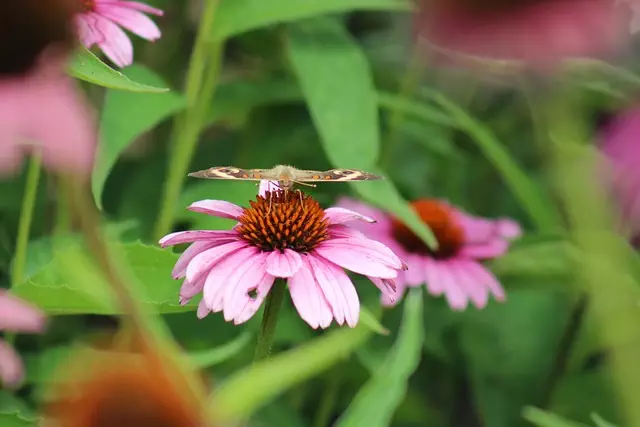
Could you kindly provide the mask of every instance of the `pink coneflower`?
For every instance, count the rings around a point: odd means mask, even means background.
[[[39,333],[44,329],[45,323],[45,317],[38,309],[17,298],[7,294],[5,290],[0,290],[0,330],[14,332]],[[0,339],[0,380],[5,386],[14,387],[18,385],[22,382],[23,374],[23,366],[20,357],[10,345],[4,341]]]
[[[520,226],[514,221],[507,219],[491,220],[472,216],[442,201],[430,199],[417,200],[411,204],[424,223],[430,226],[439,244],[439,248],[434,252],[404,224],[381,211],[353,200],[344,198],[337,204],[377,220],[376,227],[358,226],[361,231],[369,237],[385,244],[406,261],[409,268],[395,279],[398,290],[398,301],[406,286],[418,286],[426,284],[428,291],[434,295],[444,294],[451,308],[455,310],[464,310],[470,301],[478,308],[486,307],[490,293],[499,301],[505,300],[505,293],[499,282],[487,268],[483,266],[480,260],[498,257],[506,252],[509,246],[509,240],[521,234]],[[383,303],[390,306],[395,303],[383,295]]]
[[[611,0],[527,0],[523,1],[503,0],[420,0],[421,5],[416,20],[417,33],[421,39],[433,45],[465,54],[487,58],[503,60],[521,60],[531,63],[550,63],[564,58],[599,55],[617,47],[628,34],[629,16]]]
[[[145,13],[159,16],[163,16],[163,11],[139,2],[116,0],[81,0],[85,11],[78,15],[76,19],[81,42],[89,49],[96,44],[113,63],[121,68],[133,64],[133,45],[128,36],[120,27],[122,27],[147,40],[154,41],[160,38],[161,32],[157,26]]]
[[[314,198],[297,191],[265,191],[264,182],[259,196],[246,208],[221,200],[206,200],[194,203],[188,209],[192,211],[238,220],[231,231],[211,230],[175,232],[159,240],[162,247],[185,243],[193,243],[179,258],[173,271],[173,278],[185,278],[180,291],[180,301],[184,304],[201,291],[204,296],[198,308],[198,315],[201,319],[210,312],[224,312],[225,320],[239,324],[245,322],[254,315],[270,290],[276,278],[286,278],[293,303],[303,320],[315,329],[328,327],[332,321],[354,327],[359,320],[360,302],[354,286],[344,268],[366,276],[391,300],[395,299],[395,278],[405,265],[388,247],[367,237],[345,224],[358,221],[375,222],[371,219],[344,208],[331,208],[323,210]]]
[[[620,229],[631,237],[637,237],[640,232],[640,143],[639,139],[640,131],[640,108],[636,107],[625,111],[612,118],[603,129],[601,133],[600,150],[605,156],[608,163],[605,176],[612,193],[616,200],[620,222]]]
[[[28,151],[36,150],[42,153],[44,164],[50,168],[64,172],[73,172],[88,175],[92,168],[96,143],[96,132],[89,107],[84,101],[81,94],[77,91],[74,83],[65,73],[66,58],[57,57],[43,58],[38,66],[26,74],[14,77],[0,79],[0,174],[14,173],[22,163],[23,154]]]

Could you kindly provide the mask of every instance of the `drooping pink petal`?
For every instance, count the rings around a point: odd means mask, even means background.
[[[0,339],[0,380],[5,387],[12,388],[18,386],[22,382],[23,376],[23,365],[19,356],[12,347],[3,340]]]
[[[468,302],[468,297],[456,279],[455,270],[455,264],[453,264],[449,261],[441,261],[443,262],[434,263],[433,265],[437,266],[437,287],[441,288],[452,310],[461,311],[467,308]]]
[[[10,295],[6,291],[0,290],[0,330],[16,332],[23,332],[38,333],[43,331],[46,323],[46,319],[43,313],[34,306],[17,297]]]
[[[325,259],[308,255],[305,259],[316,281],[323,293],[326,300],[332,309],[333,315],[338,324],[342,325],[345,321],[351,327],[355,327],[359,319],[360,305],[357,293],[353,284],[345,272],[341,268]]]
[[[373,278],[369,277],[369,278],[381,291],[381,302],[384,307],[394,307],[402,298],[406,288],[406,281],[399,279],[394,280]]]
[[[504,290],[497,278],[485,267],[481,264],[477,262],[469,262],[466,267],[469,272],[474,276],[476,283],[480,284],[488,288],[496,300],[502,302],[507,298]]]
[[[78,30],[78,35],[82,44],[89,49],[95,44],[104,41],[105,37],[96,24],[96,19],[93,12],[89,12],[77,15],[75,19],[76,23],[76,27]]]
[[[186,278],[189,282],[198,283],[202,278],[207,276],[212,268],[218,263],[228,256],[241,249],[248,247],[248,244],[244,241],[234,241],[215,246],[202,252],[194,257],[188,265],[186,271]]]
[[[322,328],[327,328],[330,324],[333,318],[333,314],[331,308],[322,291],[316,282],[308,263],[304,263],[296,274],[289,279],[288,284],[292,300],[296,308],[302,319],[310,325],[313,329]]]
[[[105,5],[98,2],[96,5],[96,13],[97,13],[111,20],[135,34],[147,40],[153,41],[159,39],[161,35],[160,29],[152,20],[143,13],[130,7],[124,3],[117,3]]]
[[[298,253],[290,249],[286,249],[282,252],[276,250],[272,251],[267,258],[266,270],[271,276],[286,278],[293,276],[298,270],[302,264],[302,258]]]
[[[444,282],[440,278],[440,262],[431,258],[425,257],[424,262],[424,273],[426,277],[426,282],[427,289],[429,293],[435,296],[441,295],[444,291]]]
[[[426,282],[425,267],[425,256],[420,254],[408,254],[403,257],[406,263],[408,268],[404,273],[404,277],[406,281],[409,286],[417,286],[422,284]]]
[[[477,308],[482,309],[487,305],[489,297],[489,291],[486,285],[482,283],[474,273],[471,266],[476,265],[475,261],[467,260],[457,260],[449,262],[450,268],[450,273],[453,279]]]
[[[226,321],[237,320],[243,313],[249,304],[255,302],[256,296],[252,298],[253,292],[257,292],[261,284],[264,292],[264,283],[269,281],[273,284],[274,278],[265,271],[268,254],[263,252],[254,256],[238,268],[227,280],[226,290],[223,300],[223,307],[224,317]],[[257,312],[259,305],[252,304]]]
[[[207,306],[211,311],[216,312],[222,311],[224,298],[227,286],[231,286],[228,280],[236,270],[260,252],[258,248],[251,246],[246,246],[227,256],[221,261],[212,267],[206,279],[203,291],[203,297]]]
[[[380,243],[372,240],[368,240],[348,238],[349,239],[335,239],[323,242],[315,248],[315,252],[332,262],[345,268],[360,274],[376,277],[391,279],[398,276],[398,270],[402,269],[404,265],[400,259],[389,249]]]
[[[187,209],[194,212],[202,213],[223,218],[233,219],[237,220],[243,213],[244,209],[236,204],[230,202],[219,200],[203,200],[192,203]]]
[[[125,4],[128,8],[137,10],[146,13],[158,16],[163,16],[164,12],[161,10],[156,8],[140,2],[128,1],[122,1],[118,3]]]
[[[211,311],[206,305],[206,304],[203,298],[199,303],[197,310],[197,316],[200,320],[201,319],[205,318]]]
[[[255,297],[246,299],[243,301],[244,307],[234,316],[234,324],[239,325],[249,320],[256,313],[269,292],[275,280],[273,276],[266,274],[255,290]]]
[[[522,234],[522,229],[519,223],[510,219],[503,218],[496,220],[497,231],[500,237],[511,240],[520,237]]]
[[[197,281],[190,281],[187,279],[184,280],[182,286],[181,284],[179,295],[181,304],[184,305],[188,303],[194,296],[203,291],[204,286],[206,279],[206,274],[205,276],[199,277]]]
[[[199,241],[209,241],[212,243],[216,243],[220,244],[239,239],[239,235],[235,231],[219,230],[194,230],[190,231],[182,231],[169,234],[161,239],[158,243],[163,247]]]
[[[117,25],[112,21],[100,15],[95,14],[95,20],[94,24],[97,31],[104,34],[104,39],[97,43],[100,48],[104,53],[113,63],[119,67],[125,67],[133,63],[133,46],[131,41],[125,32]]]
[[[357,221],[361,221],[369,223],[374,223],[377,221],[375,219],[345,208],[339,207],[334,207],[325,209],[325,215],[329,220],[333,224],[342,224]]]
[[[493,238],[484,243],[467,245],[467,246],[462,247],[458,255],[461,257],[465,257],[479,259],[490,259],[504,255],[507,251],[509,246],[509,242],[505,240],[497,238]]]
[[[179,279],[185,277],[186,273],[187,266],[195,256],[202,252],[215,246],[216,246],[216,243],[205,241],[198,241],[193,243],[181,254],[174,267],[172,271],[172,277],[175,279]]]
[[[370,232],[376,232],[384,234],[389,234],[391,230],[391,221],[388,214],[367,204],[362,203],[354,199],[346,197],[342,197],[337,200],[336,206],[350,210],[358,213],[376,221],[375,227],[364,223],[356,222],[350,225],[354,228],[368,234]]]

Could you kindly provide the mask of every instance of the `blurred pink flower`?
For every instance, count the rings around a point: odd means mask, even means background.
[[[613,195],[616,199],[621,228],[625,232],[631,233],[629,237],[637,237],[640,232],[640,108],[636,107],[623,112],[614,117],[605,125],[601,135],[600,148],[608,163],[605,175]]]
[[[14,332],[41,333],[45,326],[45,317],[38,309],[15,297],[8,294],[4,290],[0,290],[0,330]],[[9,344],[0,339],[0,380],[5,386],[12,387],[18,386],[22,382],[23,376],[23,365],[19,356]]]
[[[354,327],[359,320],[360,304],[356,290],[344,268],[366,276],[391,300],[395,299],[395,278],[405,265],[390,249],[346,225],[351,222],[374,222],[370,218],[343,208],[336,207],[323,210],[313,198],[296,191],[273,191],[263,182],[260,195],[246,208],[221,200],[205,200],[193,203],[188,210],[238,220],[231,231],[218,230],[188,231],[172,233],[159,240],[162,247],[185,243],[193,243],[180,257],[173,270],[173,278],[185,278],[180,291],[180,302],[185,304],[198,293],[204,293],[197,314],[201,319],[210,312],[224,312],[225,320],[239,324],[247,321],[256,313],[277,278],[286,278],[293,303],[301,317],[313,328],[327,328],[333,320]]]
[[[163,16],[163,11],[139,2],[116,0],[81,0],[85,11],[77,16],[76,21],[81,42],[88,48],[96,44],[113,63],[121,68],[133,64],[133,45],[128,36],[120,27],[122,27],[147,40],[154,41],[160,38],[161,32],[157,26],[145,13],[159,16]]]
[[[28,73],[21,76],[0,79],[0,174],[14,173],[21,164],[25,151],[38,150],[42,153],[45,166],[59,171],[72,172],[88,175],[92,168],[96,143],[96,132],[89,106],[83,100],[74,83],[65,73],[66,59],[56,58],[43,59],[37,67]]]
[[[499,60],[523,60],[529,63],[551,63],[567,57],[591,56],[605,53],[617,47],[628,36],[629,14],[616,5],[615,0],[530,0],[524,1],[502,0],[420,0],[420,6],[415,23],[418,36],[433,45],[460,53]]]
[[[521,236],[521,228],[517,223],[509,219],[490,220],[469,215],[442,201],[430,199],[423,199],[413,202],[412,206],[420,217],[432,230],[439,244],[438,250],[434,253],[405,225],[382,211],[348,198],[342,198],[337,205],[376,219],[377,223],[375,227],[359,224],[357,228],[372,239],[382,242],[407,262],[408,268],[396,278],[397,294],[396,302],[400,300],[406,286],[416,287],[426,283],[428,291],[434,295],[444,294],[451,308],[455,310],[465,310],[470,300],[477,308],[486,307],[490,293],[499,301],[505,300],[505,292],[500,284],[490,271],[481,264],[480,260],[498,257],[504,254],[509,248],[509,240]],[[395,301],[389,300],[383,293],[382,298],[384,305],[394,305]]]

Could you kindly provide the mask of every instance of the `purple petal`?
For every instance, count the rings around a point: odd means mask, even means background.
[[[417,286],[426,283],[425,266],[425,256],[418,254],[407,254],[404,259],[405,259],[408,267],[404,275],[405,280],[409,286]]]
[[[197,314],[196,312],[198,318],[201,319],[205,318],[211,311],[206,305],[204,299],[202,299],[199,303],[197,310]]]
[[[244,301],[244,307],[241,312],[234,317],[234,324],[238,325],[243,323],[250,319],[258,310],[271,288],[276,278],[268,274],[264,276],[262,281],[255,290],[256,295],[255,298],[249,298]]]
[[[342,224],[355,221],[363,221],[369,223],[374,223],[377,221],[370,217],[363,215],[359,213],[345,208],[339,207],[333,207],[325,210],[325,217],[328,218],[331,224]]]
[[[10,295],[4,291],[0,291],[0,330],[5,330],[15,332],[20,332],[39,333],[43,331],[46,323],[46,319],[43,313],[37,308],[17,297]]]
[[[207,306],[211,311],[216,312],[222,311],[223,307],[223,301],[226,289],[228,285],[228,278],[245,263],[260,252],[258,248],[251,246],[247,246],[229,255],[212,267],[206,279],[203,291],[203,297]]]
[[[236,231],[218,230],[193,230],[189,231],[185,231],[175,232],[165,236],[158,243],[163,247],[199,241],[208,241],[211,243],[216,243],[220,244],[239,239],[240,237]]]
[[[403,265],[399,258],[394,255],[387,247],[378,242],[366,239],[335,239],[321,243],[315,250],[315,251],[324,258],[342,267],[363,275],[390,279],[398,277],[398,271]]]
[[[359,319],[360,305],[359,299],[357,293],[353,284],[343,269],[332,263],[321,258],[310,255],[305,258],[308,263],[316,282],[322,291],[333,312],[333,316],[336,320],[338,324],[342,325],[345,321],[351,327],[355,327]]]
[[[94,27],[96,31],[104,35],[103,40],[99,41],[98,45],[104,53],[113,63],[119,67],[125,67],[133,63],[133,46],[128,36],[120,27],[110,20],[95,13],[95,18]]]
[[[331,308],[322,291],[316,282],[308,263],[303,260],[303,264],[296,274],[288,280],[289,289],[293,303],[301,317],[305,321],[314,329],[328,327],[333,319],[333,314]]]
[[[251,301],[250,291],[257,289],[260,284],[264,282],[267,273],[265,270],[268,254],[264,252],[260,252],[253,256],[236,269],[226,280],[225,291],[223,298],[223,307],[224,317],[226,321],[231,321],[241,314],[244,310],[247,303]]]
[[[497,301],[503,302],[506,298],[505,291],[495,276],[481,264],[477,262],[469,262],[467,267],[474,276],[477,282],[483,286],[487,287],[494,296]]]
[[[263,197],[266,197],[266,193],[271,192],[276,192],[281,190],[281,188],[278,183],[279,182],[275,181],[261,180],[259,186],[259,190],[258,194]]]
[[[466,294],[477,308],[481,309],[485,307],[488,302],[489,297],[489,293],[488,289],[476,275],[473,270],[474,261],[462,260],[450,262],[451,270],[451,274],[459,286]]]
[[[194,212],[203,213],[214,216],[238,220],[245,210],[241,207],[231,202],[220,200],[202,200],[191,204],[187,209]]]
[[[505,254],[507,252],[509,245],[508,241],[497,238],[495,237],[483,243],[473,244],[465,246],[460,250],[459,255],[461,257],[465,257],[477,259],[488,259],[498,257]]]
[[[211,248],[217,244],[206,241],[199,241],[193,243],[181,254],[174,267],[172,271],[172,277],[175,279],[179,279],[185,277],[187,267],[190,262],[195,256],[204,251]]]
[[[406,286],[406,281],[399,279],[394,280],[373,278],[369,277],[369,278],[381,291],[381,302],[384,307],[394,307],[402,299]]]
[[[137,10],[127,7],[122,3],[106,4],[96,3],[96,13],[97,13],[111,20],[135,34],[147,40],[153,41],[160,38],[161,33],[158,27],[149,17]]]
[[[456,311],[461,311],[467,308],[468,302],[468,298],[461,285],[458,281],[455,274],[455,266],[444,260],[443,262],[434,263],[433,265],[437,265],[439,285],[442,288],[450,307]]]
[[[202,277],[206,277],[213,266],[229,255],[249,245],[246,241],[233,241],[225,244],[215,246],[200,253],[194,257],[188,265],[186,271],[186,277],[189,282],[198,282]]]
[[[302,258],[298,253],[290,249],[285,249],[283,253],[277,250],[272,251],[267,258],[266,270],[271,276],[286,278],[293,276],[298,270],[302,264]]]
[[[190,300],[192,298],[203,291],[204,286],[206,279],[205,275],[198,280],[194,282],[190,281],[186,278],[180,288],[179,296],[181,305],[187,304]]]
[[[10,388],[15,388],[23,381],[23,365],[19,356],[12,347],[2,340],[0,340],[0,379],[3,385]]]

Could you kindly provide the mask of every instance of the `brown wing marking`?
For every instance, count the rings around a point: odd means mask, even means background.
[[[207,179],[217,179],[240,180],[259,180],[261,175],[259,174],[264,170],[259,170],[255,169],[249,170],[233,167],[226,167],[214,167],[207,169],[189,173],[188,176]]]
[[[305,176],[305,179],[301,180],[310,182],[321,181],[350,181],[373,180],[383,179],[383,177],[370,173],[353,169],[334,169],[321,172],[307,171],[309,176]]]

